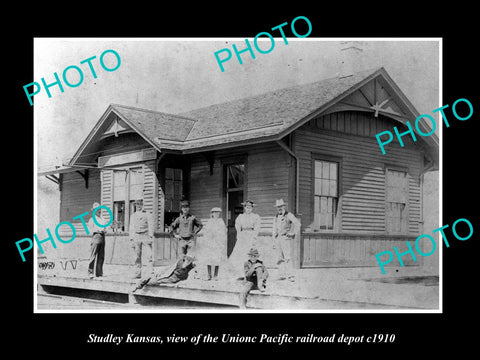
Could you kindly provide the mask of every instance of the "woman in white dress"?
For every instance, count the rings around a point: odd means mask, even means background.
[[[252,212],[255,204],[252,201],[248,200],[242,203],[244,207],[244,212],[237,217],[235,221],[235,226],[237,233],[237,240],[233,250],[229,258],[230,265],[233,269],[234,273],[240,277],[244,277],[244,271],[243,266],[247,258],[248,251],[253,247],[255,247],[257,238],[260,228],[260,216],[257,214]]]
[[[211,209],[211,217],[205,225],[202,231],[203,236],[197,239],[197,255],[198,263],[205,267],[206,264],[207,276],[205,280],[212,280],[212,267],[213,269],[213,280],[217,280],[220,265],[226,261],[227,257],[227,229],[223,220],[220,216],[221,210],[218,206]]]

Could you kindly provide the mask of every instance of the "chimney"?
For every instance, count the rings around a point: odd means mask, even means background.
[[[363,70],[363,42],[359,41],[342,41],[340,44],[340,68],[339,77],[341,78],[350,76],[354,73]]]

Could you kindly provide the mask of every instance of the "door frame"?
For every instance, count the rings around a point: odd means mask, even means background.
[[[222,197],[222,210],[224,213],[224,218],[225,222],[228,220],[227,217],[228,216],[227,211],[227,185],[226,180],[227,182],[227,166],[230,165],[240,164],[244,164],[245,168],[244,181],[243,189],[244,199],[248,199],[248,164],[247,160],[248,158],[247,154],[243,155],[240,155],[222,158],[221,160],[222,172],[222,184],[221,188],[222,194],[221,199]]]
[[[244,164],[244,177],[243,190],[241,190],[243,193],[243,202],[248,198],[247,188],[248,189],[247,182],[248,184],[248,165],[247,161],[248,157],[245,153],[245,155],[240,155],[222,158],[221,160],[222,172],[222,184],[221,188],[222,194],[222,210],[224,214],[224,220],[227,227],[227,250],[228,248],[228,240],[229,236],[228,231],[229,226],[228,221],[228,203],[227,174],[227,170],[229,165]],[[234,214],[231,215],[234,216]]]

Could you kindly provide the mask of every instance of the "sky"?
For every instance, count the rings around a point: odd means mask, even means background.
[[[64,86],[63,94],[56,85],[50,88],[52,97],[48,98],[44,89],[34,97],[34,126],[36,134],[36,171],[50,170],[68,161],[79,147],[110,104],[120,104],[175,114],[218,103],[224,102],[294,85],[303,84],[337,76],[341,72],[342,48],[340,39],[301,38],[288,38],[288,46],[281,37],[276,39],[274,49],[269,54],[260,54],[254,50],[256,58],[252,59],[248,52],[242,55],[243,64],[239,63],[233,54],[230,61],[223,63],[226,72],[221,72],[213,53],[225,48],[232,50],[232,44],[236,44],[238,49],[246,48],[245,38],[189,39],[157,39],[35,38],[34,43],[34,81],[40,83],[43,77],[47,84],[54,82],[54,71],[61,78],[65,68],[74,64],[82,69],[84,77],[83,82],[77,87]],[[365,39],[356,45],[363,50],[355,55],[355,63],[358,70],[384,67],[393,79],[421,114],[432,114],[432,110],[440,107],[439,96],[440,45],[437,39],[403,41],[383,39]],[[37,234],[42,234],[47,227],[54,228],[58,222],[59,194],[58,187],[44,177],[38,177],[35,187],[37,192]],[[99,62],[100,55],[107,50],[114,50],[120,55],[121,63],[117,70],[110,72],[103,70]],[[438,217],[438,196],[434,192],[430,198],[432,224]],[[106,54],[104,58],[106,67],[112,68],[117,64],[113,54]],[[79,63],[93,56],[97,57],[91,61],[97,75],[96,80],[86,64]],[[72,83],[78,83],[75,70],[68,70],[68,80]],[[268,49],[271,45],[267,37],[267,43],[259,42],[261,49]],[[438,190],[438,176],[430,179]],[[438,120],[438,112],[433,117]]]

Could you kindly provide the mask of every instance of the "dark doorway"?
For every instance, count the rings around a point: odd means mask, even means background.
[[[227,230],[228,228],[227,237],[227,255],[230,255],[235,245],[236,239],[235,219],[239,214],[243,212],[243,208],[241,204],[244,200],[245,170],[245,164],[243,163],[225,164],[225,180],[226,218]]]

